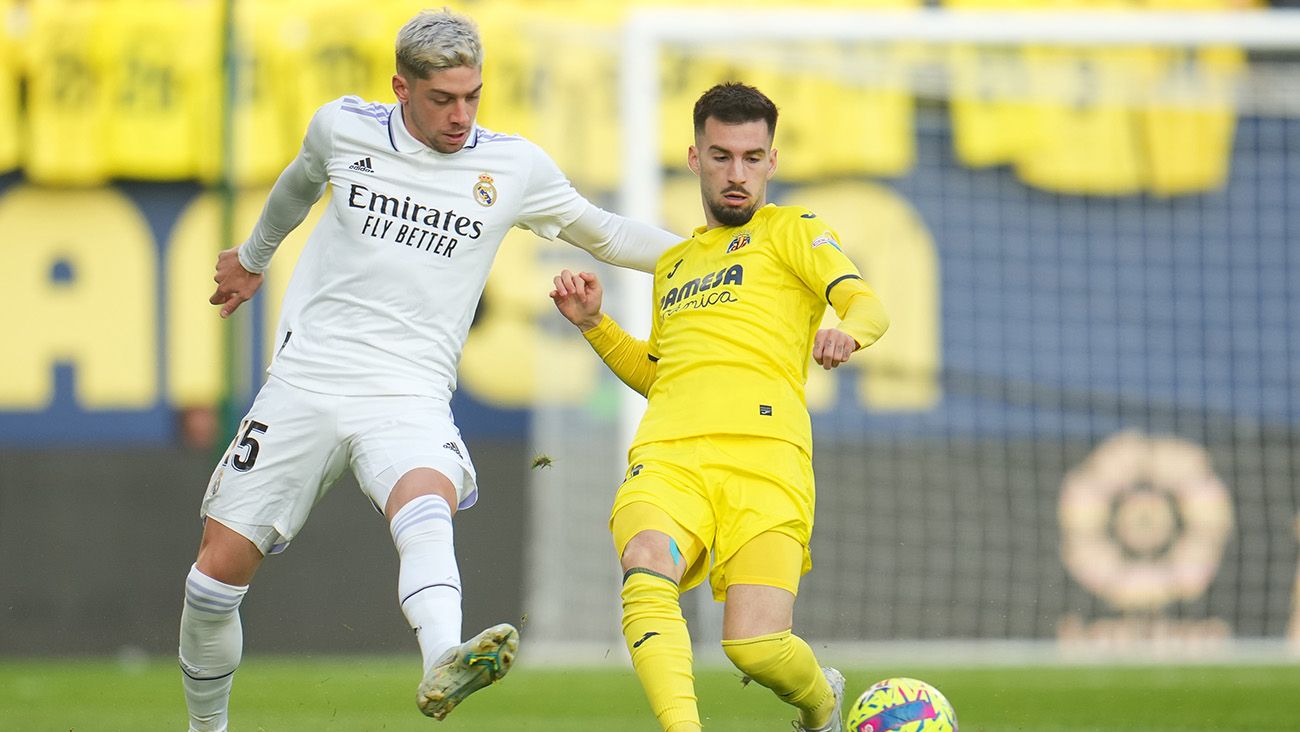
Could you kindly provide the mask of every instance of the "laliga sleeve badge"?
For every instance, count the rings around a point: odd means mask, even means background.
[[[490,207],[496,202],[498,195],[497,190],[494,185],[494,181],[492,176],[487,174],[480,174],[478,178],[478,182],[474,185],[473,190],[474,198],[476,202],[485,207]]]
[[[812,241],[811,245],[814,249],[824,245],[828,245],[842,252],[842,250],[838,242],[834,236],[830,231],[825,231]]]

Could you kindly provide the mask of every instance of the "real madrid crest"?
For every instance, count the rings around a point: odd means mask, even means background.
[[[726,253],[729,254],[738,250],[744,247],[750,243],[751,239],[750,233],[746,231],[742,231],[733,238],[726,249]]]
[[[498,194],[494,184],[493,176],[486,174],[479,174],[478,181],[474,186],[473,191],[476,202],[485,207],[490,207],[496,202]]]

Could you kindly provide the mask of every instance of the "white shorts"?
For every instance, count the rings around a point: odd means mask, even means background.
[[[264,384],[210,480],[199,515],[213,518],[251,540],[265,555],[281,551],[302,528],[312,508],[349,465],[363,492],[381,513],[395,482],[413,468],[431,468],[446,476],[455,485],[460,510],[472,506],[477,499],[476,472],[445,400],[415,396],[339,396],[303,390],[273,376]]]

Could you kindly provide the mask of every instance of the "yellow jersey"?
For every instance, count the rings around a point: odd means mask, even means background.
[[[856,266],[841,250],[837,233],[813,213],[802,207],[767,205],[757,210],[751,220],[740,227],[698,228],[690,238],[664,252],[656,266],[649,357],[657,362],[654,380],[647,395],[648,406],[632,445],[709,434],[734,434],[772,437],[792,442],[811,454],[811,429],[804,390],[814,337],[825,313],[831,288],[843,279],[862,279]]]

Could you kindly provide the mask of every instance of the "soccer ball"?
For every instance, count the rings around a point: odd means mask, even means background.
[[[846,732],[957,732],[958,726],[952,706],[938,690],[923,681],[899,677],[880,681],[865,691],[852,706],[848,718]]]

